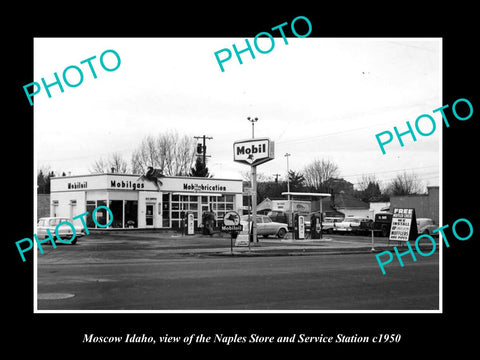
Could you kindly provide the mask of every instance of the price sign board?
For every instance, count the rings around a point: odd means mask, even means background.
[[[404,241],[415,240],[418,234],[416,219],[415,208],[394,208],[390,233],[389,240],[398,241]]]

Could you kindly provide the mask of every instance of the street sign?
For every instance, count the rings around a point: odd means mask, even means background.
[[[273,159],[274,159],[274,142],[267,138],[256,138],[254,139],[242,140],[234,142],[233,146],[234,154],[234,161],[242,163],[253,166],[257,166]]]
[[[251,196],[253,194],[253,190],[252,187],[244,186],[243,193],[243,195]]]
[[[243,231],[243,225],[222,225],[221,227],[222,231],[228,232],[232,232],[234,231],[238,232]]]

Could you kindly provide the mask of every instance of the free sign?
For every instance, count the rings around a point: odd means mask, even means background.
[[[249,165],[254,166],[261,164],[274,159],[274,142],[267,138],[255,138],[257,139],[252,139],[236,141],[233,145],[234,151],[234,161],[242,163]]]

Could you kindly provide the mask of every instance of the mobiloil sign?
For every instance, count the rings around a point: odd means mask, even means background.
[[[256,138],[254,139],[242,140],[234,142],[233,146],[234,148],[234,161],[239,162],[253,166],[259,165],[268,161],[274,159],[274,142],[267,138]]]

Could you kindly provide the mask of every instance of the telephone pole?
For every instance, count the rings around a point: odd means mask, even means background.
[[[209,137],[205,135],[201,136],[196,136],[193,138],[198,139],[203,139],[202,151],[201,153],[203,157],[203,163],[206,168],[206,156],[207,158],[206,151],[206,139],[213,139],[213,137]],[[199,153],[198,149],[198,145],[197,148],[197,153]]]

